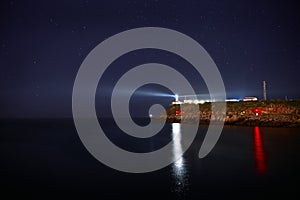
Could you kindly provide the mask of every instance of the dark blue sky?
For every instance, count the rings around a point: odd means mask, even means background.
[[[198,41],[209,53],[216,63],[220,71],[224,81],[228,97],[256,96],[262,99],[262,81],[266,80],[268,84],[268,99],[283,99],[287,96],[294,99],[300,99],[299,81],[300,69],[300,7],[297,1],[216,1],[212,0],[204,1],[144,1],[140,0],[132,1],[94,1],[90,0],[80,1],[1,1],[0,10],[0,92],[0,117],[71,117],[71,101],[72,88],[77,71],[86,55],[99,43],[109,37],[122,31],[138,27],[155,26],[173,29],[186,34]],[[150,61],[154,61],[171,65],[182,64],[183,69],[189,65],[164,52],[145,51],[134,54],[119,60],[114,67],[118,69],[134,64],[141,64]],[[202,82],[201,78],[187,74],[187,78],[191,79],[198,91],[205,93],[206,89]],[[112,70],[107,76],[113,79],[119,75]],[[99,96],[97,104],[101,107]]]

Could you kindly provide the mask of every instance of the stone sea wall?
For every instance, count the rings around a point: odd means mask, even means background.
[[[230,125],[255,126],[287,127],[300,127],[300,101],[290,101],[272,100],[270,101],[239,102],[228,102],[226,111],[225,124]],[[170,105],[165,116],[162,115],[161,118],[166,117],[168,122],[180,122],[184,119],[185,122],[192,123],[196,122],[199,115],[200,119],[200,124],[208,124],[212,120],[219,120],[217,119],[212,119],[211,114],[211,106],[218,106],[218,103],[206,103],[202,104],[198,104],[200,110],[195,110],[192,105]],[[187,106],[187,113],[182,113],[181,106]]]

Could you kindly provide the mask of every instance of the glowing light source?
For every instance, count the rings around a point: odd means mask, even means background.
[[[257,101],[259,99],[256,97],[244,97],[243,101]]]
[[[260,108],[254,108],[252,111],[254,112],[256,116],[258,116],[262,114],[263,110]]]
[[[179,97],[178,94],[175,94],[175,101],[179,101]]]
[[[200,100],[199,102],[200,104],[204,104],[206,102],[204,100]]]

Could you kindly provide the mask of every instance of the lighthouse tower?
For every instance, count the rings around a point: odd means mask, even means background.
[[[176,93],[175,95],[175,101],[178,102],[179,101],[179,97]]]

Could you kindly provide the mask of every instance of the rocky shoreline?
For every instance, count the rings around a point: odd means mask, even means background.
[[[279,127],[300,127],[300,101],[286,101],[274,100],[272,101],[266,101],[244,102],[228,102],[227,105],[225,121],[225,125],[248,126],[256,126]],[[190,109],[191,111],[186,113],[181,113],[180,107],[184,105],[177,105],[171,104],[167,110],[166,116],[161,115],[161,118],[166,118],[166,121],[170,123],[181,122],[183,118],[185,122],[190,123],[196,123],[198,115],[200,118],[200,124],[209,124],[211,120],[216,120],[211,118],[211,106],[218,106],[218,103],[205,103],[203,104],[199,104],[199,111],[193,111],[195,109]],[[192,105],[185,105],[184,106],[189,106],[192,108]]]

